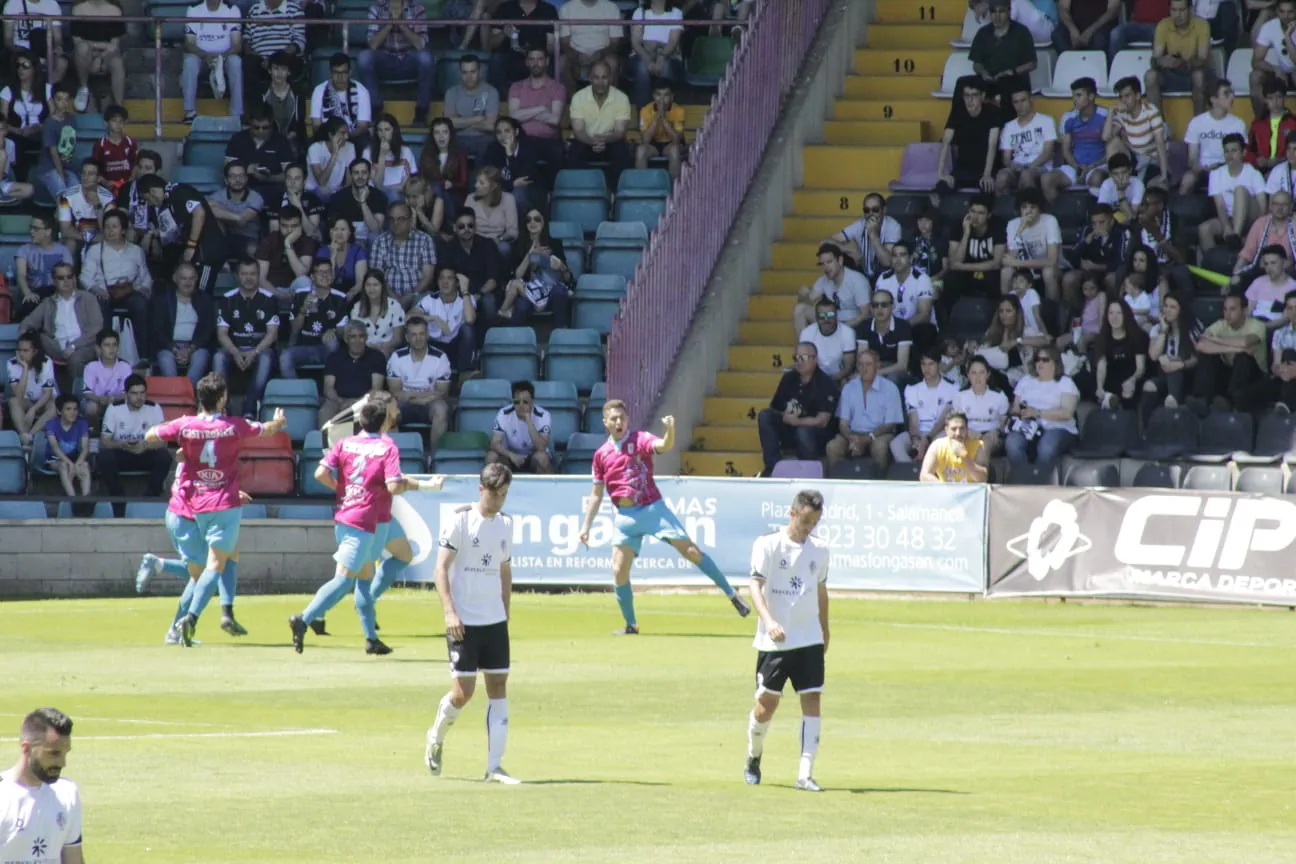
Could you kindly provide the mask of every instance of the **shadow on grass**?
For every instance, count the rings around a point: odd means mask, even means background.
[[[844,791],[853,794],[875,794],[898,793],[925,794],[958,795],[970,795],[974,793],[958,790],[919,788],[887,787],[863,787],[861,788],[848,788],[840,790],[830,789],[826,791]]]
[[[574,779],[546,779],[542,780],[531,780],[525,781],[525,785],[539,786],[550,785],[624,785],[654,787],[663,787],[672,785],[666,782],[648,781],[619,780]]]

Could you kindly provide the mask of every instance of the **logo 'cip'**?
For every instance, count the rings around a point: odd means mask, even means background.
[[[1277,498],[1233,498],[1174,495],[1150,495],[1131,502],[1126,511],[1113,549],[1115,557],[1124,564],[1143,567],[1236,570],[1243,568],[1250,552],[1281,552],[1296,541],[1296,505]],[[1164,525],[1156,534],[1192,541],[1187,545],[1150,543],[1148,537],[1154,519]]]

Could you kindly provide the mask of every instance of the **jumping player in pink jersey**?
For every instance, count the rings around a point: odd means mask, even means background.
[[[224,377],[218,373],[211,373],[200,380],[196,389],[201,414],[181,417],[148,430],[144,439],[153,445],[161,442],[178,444],[183,453],[183,462],[179,470],[185,479],[175,485],[184,498],[183,507],[187,506],[207,547],[207,563],[196,585],[188,614],[181,620],[181,644],[191,647],[198,618],[215,592],[220,575],[237,546],[242,510],[238,479],[241,441],[248,438],[275,434],[287,427],[283,410],[277,410],[273,419],[265,424],[223,416],[228,394]]]
[[[721,589],[741,616],[748,616],[751,610],[732,587],[718,565],[691,540],[683,526],[666,505],[654,481],[654,455],[670,451],[674,445],[675,428],[673,416],[663,417],[665,437],[659,438],[646,431],[628,432],[628,413],[622,400],[609,400],[603,408],[603,421],[611,437],[595,452],[593,463],[593,493],[585,516],[580,542],[588,546],[590,530],[607,488],[617,512],[614,522],[613,553],[614,589],[626,625],[616,635],[631,635],[639,633],[634,607],[630,573],[634,558],[639,554],[644,536],[654,536],[671,545]]]
[[[423,487],[419,480],[402,476],[399,447],[385,433],[395,427],[399,418],[395,401],[388,392],[376,391],[367,395],[357,411],[362,432],[336,442],[316,469],[315,479],[336,492],[335,536],[338,543],[335,577],[320,588],[304,612],[289,619],[294,650],[300,654],[304,649],[304,638],[310,623],[321,618],[348,593],[353,593],[365,636],[367,654],[386,655],[392,650],[378,638],[371,585],[375,566],[384,549],[392,517],[392,496]]]

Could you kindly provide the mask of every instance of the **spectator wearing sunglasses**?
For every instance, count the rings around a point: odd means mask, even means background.
[[[478,314],[485,323],[493,322],[497,316],[503,291],[502,275],[503,263],[497,245],[488,238],[477,235],[475,214],[470,210],[464,210],[454,222],[454,237],[437,252],[437,261],[442,265],[467,278],[470,292],[475,298]],[[486,326],[478,329],[477,335],[479,339],[484,338]]]
[[[902,239],[902,228],[895,219],[885,214],[885,202],[882,196],[872,192],[864,198],[862,218],[843,229],[828,240],[841,248],[843,252],[850,260],[850,266],[863,273],[871,282],[877,279],[881,272],[893,266],[891,255],[892,245]]]
[[[489,450],[486,455],[486,464],[506,464],[513,472],[544,474],[553,473],[553,468],[550,454],[551,414],[536,403],[534,385],[529,381],[519,381],[512,384],[512,405],[500,409],[495,420]]]
[[[851,375],[855,368],[856,336],[855,331],[838,320],[838,312],[832,301],[825,298],[818,301],[815,308],[815,322],[803,329],[799,336],[799,341],[814,344],[817,351],[819,368],[839,384]]]
[[[764,476],[770,476],[784,449],[794,447],[797,460],[818,460],[825,456],[827,443],[834,437],[836,430],[833,420],[836,414],[839,395],[838,385],[818,366],[818,350],[813,342],[802,342],[797,345],[793,356],[794,368],[784,373],[768,407],[758,414],[758,431],[764,462]]]
[[[889,378],[899,386],[901,382],[907,381],[913,340],[912,329],[909,322],[895,315],[895,299],[890,290],[878,289],[873,294],[870,304],[872,315],[868,321],[856,330],[858,342],[877,354],[879,367],[877,374]]]

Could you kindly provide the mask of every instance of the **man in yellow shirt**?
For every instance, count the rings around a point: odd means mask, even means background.
[[[610,162],[612,167],[609,177],[609,186],[615,188],[619,173],[630,165],[630,150],[625,138],[632,115],[631,107],[627,94],[612,85],[609,66],[601,60],[591,68],[590,86],[578,91],[572,98],[569,111],[572,129],[572,136],[568,146],[567,162],[569,168],[589,168],[591,162]]]
[[[1145,76],[1145,88],[1148,102],[1162,108],[1161,94],[1163,89],[1173,92],[1191,92],[1195,115],[1204,113],[1206,104],[1205,85],[1210,49],[1210,29],[1208,21],[1193,14],[1191,0],[1171,0],[1169,17],[1160,21],[1154,31],[1152,66]]]
[[[653,101],[640,110],[641,142],[638,146],[636,156],[636,168],[645,169],[653,155],[666,156],[671,179],[678,179],[683,154],[686,147],[684,136],[685,109],[674,102],[673,92],[670,82],[664,78],[653,81]]]
[[[969,437],[968,421],[966,415],[956,410],[946,415],[945,426],[945,437],[936,439],[929,447],[924,458],[919,478],[922,482],[973,483],[987,482],[988,477],[988,453],[979,439]]]

